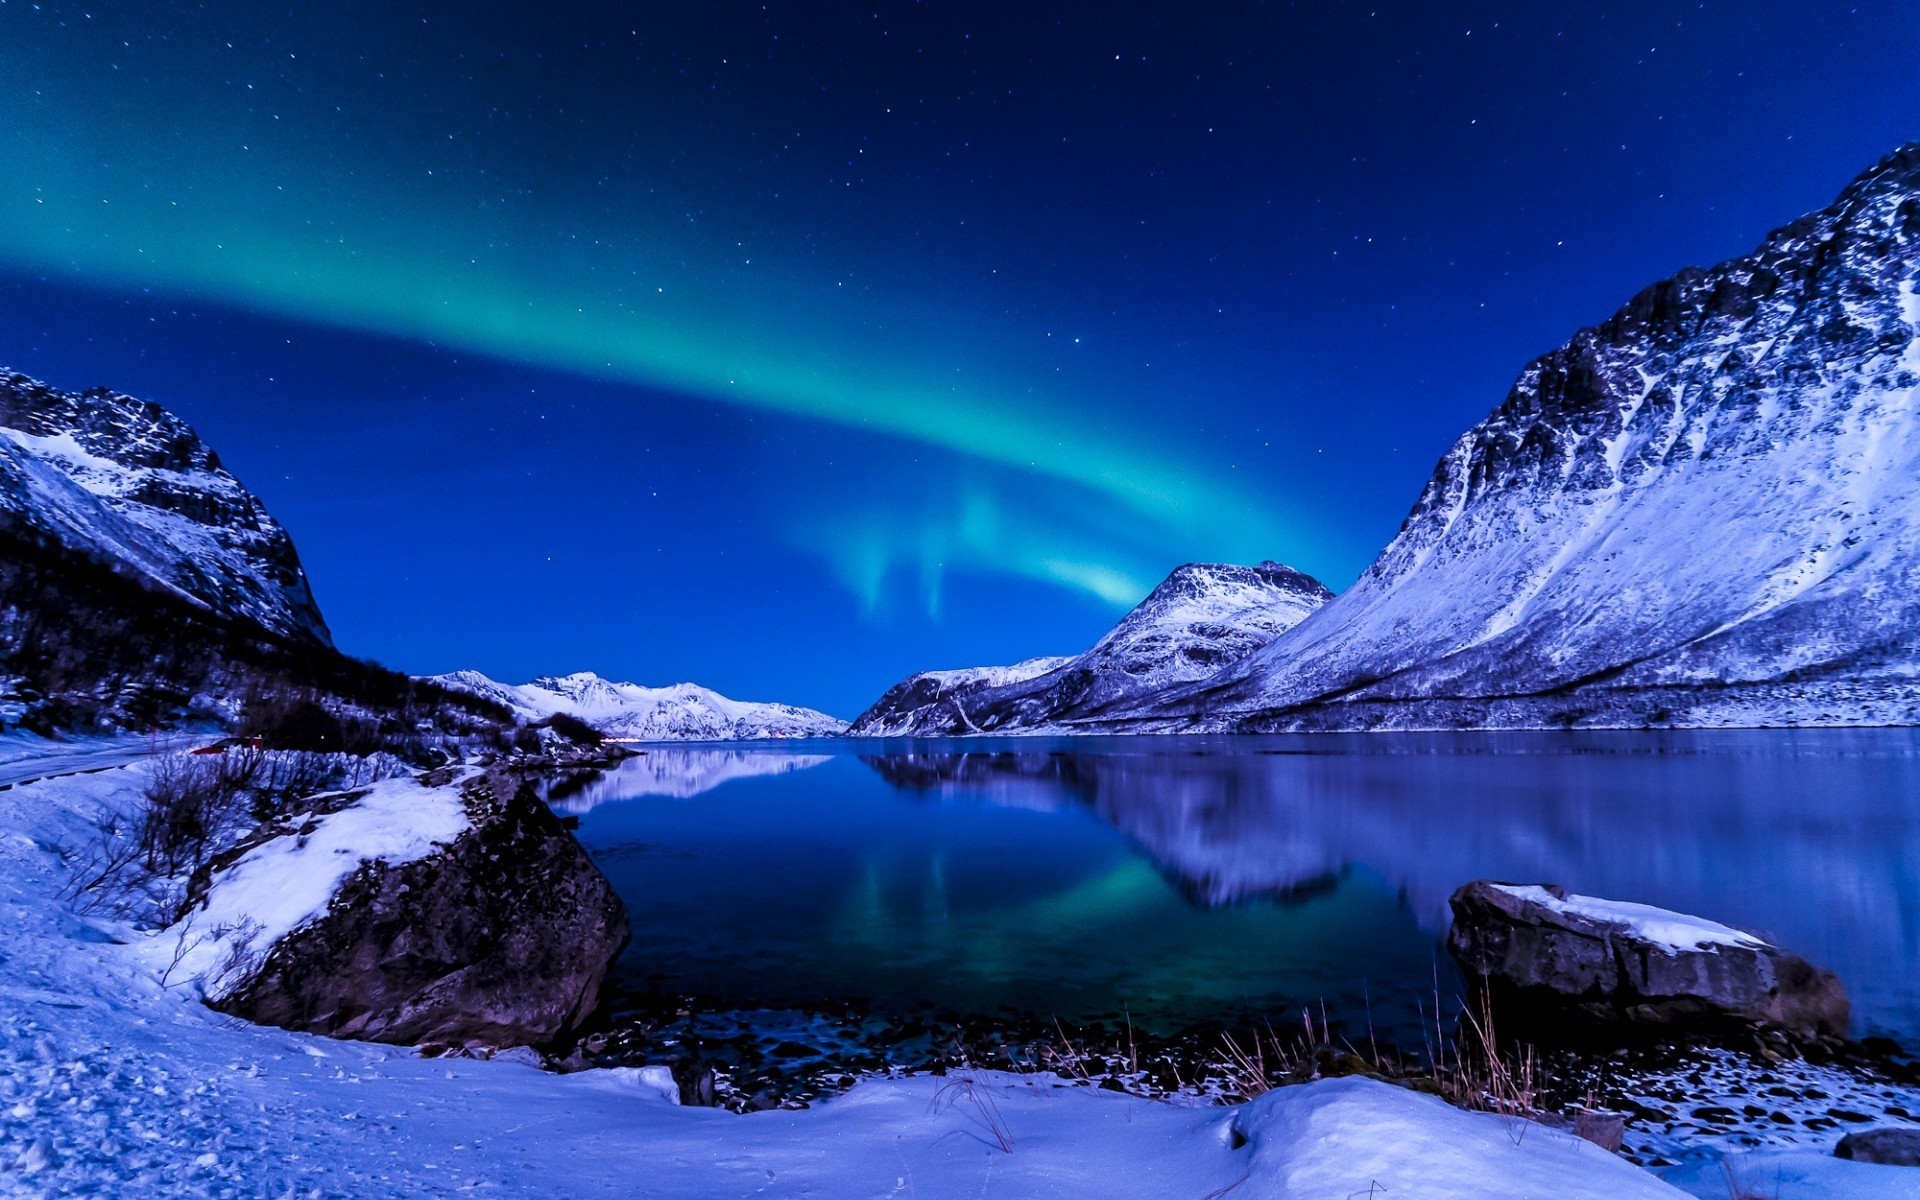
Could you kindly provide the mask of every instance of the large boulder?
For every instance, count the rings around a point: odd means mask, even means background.
[[[1837,1157],[1854,1161],[1893,1166],[1920,1167],[1920,1129],[1901,1127],[1886,1127],[1846,1134],[1834,1149]]]
[[[529,785],[504,772],[455,778],[445,771],[437,778],[391,780],[359,794],[322,800],[313,810],[258,835],[210,871],[182,939],[211,1006],[253,1021],[343,1038],[481,1047],[546,1044],[575,1028],[596,1007],[603,978],[629,937],[626,911],[607,880]]]
[[[1517,885],[1476,880],[1454,892],[1448,950],[1507,1031],[1568,1037],[1663,1029],[1711,1033],[1763,1025],[1803,1037],[1845,1036],[1849,1023],[1850,1003],[1837,977],[1755,935],[1709,921],[1644,905],[1571,895],[1555,885]]]

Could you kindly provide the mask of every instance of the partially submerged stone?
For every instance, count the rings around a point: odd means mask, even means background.
[[[1555,885],[1514,885],[1481,880],[1465,885],[1452,895],[1453,924],[1448,950],[1504,1026],[1536,1037],[1558,1033],[1571,1037],[1644,1030],[1719,1032],[1759,1025],[1806,1037],[1844,1036],[1851,1010],[1844,988],[1835,976],[1755,935],[1695,917],[1642,905],[1571,895]]]
[[[629,936],[626,911],[610,884],[530,786],[502,771],[453,783],[447,775],[385,784],[285,830],[270,831],[212,874],[186,932],[228,943],[201,976],[209,1005],[249,1020],[338,1037],[397,1043],[484,1047],[543,1045],[576,1028],[597,1006],[602,981]],[[314,897],[286,899],[304,886]]]
[[[1895,1166],[1920,1167],[1920,1129],[1890,1127],[1851,1133],[1842,1138],[1835,1150],[1836,1157],[1860,1162]]]

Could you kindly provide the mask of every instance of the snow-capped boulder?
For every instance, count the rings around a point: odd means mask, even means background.
[[[1502,1026],[1536,1033],[1659,1028],[1722,1031],[1759,1024],[1807,1037],[1845,1036],[1851,1012],[1846,992],[1835,976],[1752,934],[1699,918],[1645,905],[1571,895],[1554,885],[1515,885],[1476,880],[1454,892],[1448,949],[1471,983],[1483,989]]]
[[[181,419],[153,403],[103,389],[65,393],[19,374],[0,370],[0,529],[38,544],[59,547],[224,617],[244,620],[275,634],[324,646],[332,643],[289,535],[259,500],[222,467],[218,455]]]
[[[1503,403],[1447,452],[1397,536],[1352,588],[1286,635],[1181,698],[1155,697],[1124,715],[1170,728],[1211,729],[1601,725],[1913,724],[1920,721],[1920,142],[1893,153],[1850,185],[1833,205],[1771,233],[1755,252],[1709,269],[1689,269],[1642,292],[1611,318],[1528,365]]]
[[[690,682],[656,688],[607,680],[591,672],[540,677],[525,685],[502,684],[475,670],[463,670],[432,677],[430,681],[504,704],[525,721],[541,721],[561,712],[579,718],[609,737],[643,741],[713,741],[834,737],[846,732],[845,722],[814,710],[785,704],[736,701]]]
[[[197,901],[179,928],[180,961],[170,973],[198,980],[210,1006],[257,1022],[340,1037],[387,1042],[501,1047],[544,1044],[577,1026],[596,1006],[604,975],[628,939],[627,913],[609,883],[533,790],[509,774],[442,773],[384,781],[364,791],[317,798],[311,810],[259,831],[196,879]]]
[[[1265,646],[1331,599],[1332,593],[1315,579],[1280,564],[1267,562],[1254,567],[1193,563],[1177,569],[1088,651],[1067,659],[1033,659],[1010,668],[922,673],[897,684],[849,727],[854,736],[921,736],[1023,731],[1047,727],[1129,703],[1159,690],[1204,679]]]

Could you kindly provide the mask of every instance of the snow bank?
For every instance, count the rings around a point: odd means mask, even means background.
[[[1813,1150],[1759,1150],[1726,1159],[1691,1163],[1663,1172],[1663,1177],[1687,1194],[1707,1200],[1727,1200],[1731,1196],[1765,1197],[1769,1200],[1920,1200],[1920,1169],[1852,1162]]]
[[[1490,1200],[1495,1197],[1571,1200],[1636,1200],[1641,1197],[1677,1197],[1679,1193],[1634,1165],[1570,1134],[1514,1119],[1463,1112],[1435,1098],[1367,1079],[1352,1078],[1279,1089],[1241,1108],[1231,1126],[1248,1140],[1248,1183],[1234,1194],[1288,1200],[1381,1196],[1442,1200]]]
[[[1698,950],[1713,946],[1765,947],[1769,944],[1754,936],[1705,919],[1647,905],[1574,895],[1561,900],[1539,886],[1493,885],[1496,889],[1522,900],[1538,904],[1556,913],[1580,916],[1606,924],[1623,927],[1636,938],[1675,950]]]
[[[178,928],[175,950],[185,951],[171,971],[176,978],[199,979],[207,997],[216,999],[241,981],[239,970],[299,926],[324,913],[337,888],[364,862],[379,860],[394,865],[414,861],[458,837],[470,827],[457,786],[427,788],[411,777],[380,781],[347,807],[318,818],[295,816],[286,823],[293,829],[312,828],[266,841],[214,876],[203,906]]]

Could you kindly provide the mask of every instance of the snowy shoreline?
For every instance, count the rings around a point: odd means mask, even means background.
[[[1190,1107],[1078,1086],[1048,1075],[968,1072],[869,1080],[812,1109],[739,1115],[671,1104],[657,1070],[595,1070],[557,1076],[515,1061],[427,1058],[408,1048],[330,1040],[242,1023],[204,1008],[189,988],[162,985],[152,946],[168,935],[74,909],[59,897],[72,876],[68,858],[107,813],[133,803],[148,768],[137,763],[21,784],[0,795],[0,954],[7,965],[0,998],[0,1193],[26,1195],[448,1195],[475,1191],[565,1195],[1044,1195],[1343,1196],[1377,1187],[1396,1195],[1630,1200],[1683,1194],[1624,1160],[1559,1131],[1461,1111],[1401,1088],[1354,1078],[1281,1088],[1240,1107]],[[1767,1149],[1734,1161],[1763,1170],[1776,1198],[1920,1195],[1899,1169],[1839,1162],[1818,1149]],[[1716,1158],[1682,1166],[1692,1195],[1726,1195]]]

